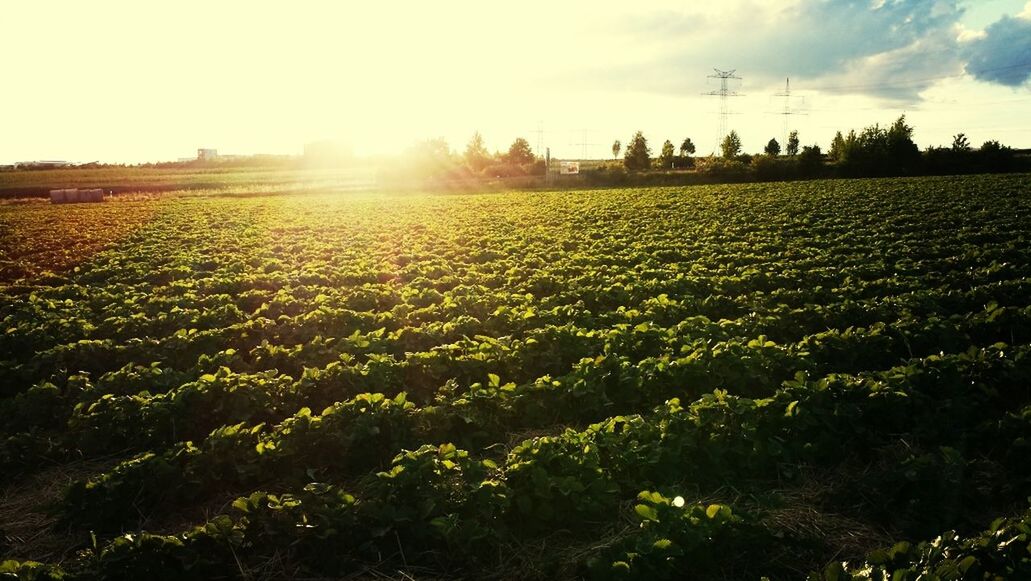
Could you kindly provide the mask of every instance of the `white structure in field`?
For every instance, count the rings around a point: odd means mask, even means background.
[[[573,175],[579,173],[579,161],[560,161],[560,175]]]
[[[199,148],[197,151],[197,160],[211,160],[216,159],[219,157],[217,149]]]

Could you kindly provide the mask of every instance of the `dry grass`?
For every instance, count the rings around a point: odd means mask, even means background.
[[[59,563],[72,555],[75,550],[87,544],[89,539],[83,533],[59,529],[56,525],[58,520],[53,508],[60,500],[65,489],[72,483],[104,471],[116,464],[122,458],[108,458],[77,461],[44,469],[8,484],[0,493],[0,544],[3,548],[3,557]]]
[[[770,491],[770,496],[777,499],[777,507],[762,509],[762,521],[765,526],[790,538],[815,540],[819,544],[805,560],[796,553],[769,556],[769,562],[779,564],[782,568],[796,571],[801,579],[811,571],[819,570],[831,562],[860,558],[875,549],[891,546],[896,540],[891,533],[876,525],[839,512],[832,508],[833,500],[838,491],[848,488],[849,482],[862,477],[861,472],[870,468],[846,462],[831,470],[815,470],[803,469],[800,477],[792,485]]]

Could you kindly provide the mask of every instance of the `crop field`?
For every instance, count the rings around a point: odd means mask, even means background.
[[[184,191],[213,192],[298,192],[334,190],[347,191],[369,188],[374,182],[374,170],[360,167],[333,169],[294,167],[212,167],[203,168],[106,167],[102,168],[74,168],[10,171],[0,171],[0,198],[46,197],[51,188],[101,188],[121,192]]]
[[[96,205],[0,205],[0,562],[0,579],[574,579],[1029,579],[1031,566],[1031,176],[1012,175],[532,193],[183,196]]]

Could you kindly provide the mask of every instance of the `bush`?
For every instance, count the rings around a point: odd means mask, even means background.
[[[625,167],[621,165],[615,165],[607,164],[599,167],[586,170],[581,173],[587,183],[591,185],[626,185],[629,181],[629,174]]]
[[[695,161],[693,157],[686,155],[682,155],[680,156],[675,156],[673,162],[674,167],[678,169],[687,169],[695,167]]]
[[[697,171],[699,175],[732,181],[744,180],[749,178],[751,173],[748,166],[740,161],[709,156],[709,157],[697,159]]]
[[[798,158],[798,170],[803,177],[817,177],[823,173],[823,155],[818,145],[804,146]]]
[[[761,181],[777,181],[789,179],[795,175],[795,169],[797,165],[794,159],[788,158],[779,158],[771,155],[761,154],[753,157],[750,164],[750,167],[756,178]]]

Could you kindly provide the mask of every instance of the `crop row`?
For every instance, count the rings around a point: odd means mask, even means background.
[[[180,440],[199,440],[218,426],[244,423],[276,422],[303,407],[319,409],[357,394],[399,384],[410,386],[406,393],[419,393],[421,385],[445,384],[436,397],[446,402],[459,398],[470,403],[470,430],[483,445],[503,438],[506,430],[543,426],[559,420],[591,421],[617,410],[639,409],[672,396],[684,397],[725,386],[753,395],[764,395],[800,370],[818,374],[888,367],[903,359],[932,353],[961,351],[970,345],[1027,341],[1031,336],[1031,311],[993,306],[974,316],[904,322],[810,335],[797,344],[782,346],[765,339],[711,343],[684,332],[684,324],[666,329],[644,323],[600,333],[583,329],[551,329],[525,342],[484,341],[462,351],[440,351],[411,355],[402,361],[381,357],[364,363],[339,361],[324,368],[306,370],[298,380],[271,372],[236,374],[225,368],[157,395],[109,390],[119,384],[110,378],[101,393],[84,377],[63,391],[46,385],[4,402],[14,420],[11,425],[40,426],[77,400],[63,435],[86,455],[134,448],[158,449]],[[504,393],[493,385],[484,390],[479,378],[509,372],[519,380],[519,369],[546,369],[566,366],[567,373],[521,381]],[[128,376],[157,382],[184,377],[154,367],[124,370]],[[33,449],[18,451],[24,440],[9,438],[5,458],[9,465],[31,457]],[[430,382],[423,379],[436,370],[447,372]],[[467,394],[455,389],[456,385],[474,385]],[[715,326],[703,320],[702,332]]]
[[[959,355],[929,358],[869,377],[834,375],[815,382],[800,380],[779,390],[770,398],[755,400],[715,392],[686,407],[672,400],[645,416],[614,417],[586,429],[527,440],[509,452],[501,463],[477,459],[452,445],[426,446],[398,455],[387,470],[369,475],[360,485],[362,494],[350,495],[331,485],[311,483],[300,492],[274,495],[257,492],[236,501],[237,519],[220,517],[182,536],[130,535],[117,539],[79,564],[84,571],[121,578],[159,561],[163,574],[205,574],[228,564],[227,553],[249,561],[282,550],[302,560],[317,574],[341,574],[359,567],[363,560],[403,544],[411,561],[430,557],[430,551],[441,551],[474,560],[507,540],[550,530],[557,524],[572,531],[589,531],[599,519],[618,511],[628,492],[645,488],[665,490],[690,482],[715,484],[735,473],[774,477],[786,462],[835,463],[847,451],[874,451],[897,432],[915,435],[914,447],[929,446],[940,463],[948,462],[958,436],[990,442],[1002,436],[1031,435],[1022,407],[1031,401],[1026,387],[1031,376],[1030,350],[995,347]],[[671,576],[679,569],[674,558],[714,549],[723,537],[745,554],[768,549],[775,532],[738,518],[728,507],[673,503],[671,495],[632,493],[639,499],[634,511],[645,526],[615,547],[585,555],[581,565],[596,575]],[[1013,475],[1027,477],[1026,465],[1017,453],[996,457]],[[884,499],[901,507],[927,498],[928,490],[910,490],[911,497]],[[406,407],[402,401],[366,400],[369,408]],[[742,553],[725,554],[707,567],[729,567]],[[654,549],[648,553],[632,550],[644,537]],[[1009,409],[1009,421],[999,423],[992,420],[999,411]]]
[[[567,431],[561,438],[535,440],[532,445],[545,449],[554,462],[581,462],[607,454],[623,460],[591,467],[615,481],[673,482],[678,478],[703,476],[710,482],[729,477],[728,469],[756,475],[781,465],[841,458],[843,453],[873,448],[875,443],[861,438],[909,432],[916,442],[926,438],[931,446],[956,445],[955,433],[967,438],[977,425],[1029,400],[1026,386],[1019,381],[1030,376],[1025,347],[1008,356],[1001,346],[975,352],[929,358],[867,378],[835,374],[820,382],[791,381],[768,400],[753,401],[724,393],[715,400],[706,395],[684,415],[662,407],[645,418],[609,420],[584,432]],[[236,425],[218,429],[197,446],[187,441],[161,454],[148,453],[124,463],[97,478],[77,484],[69,494],[67,514],[82,526],[117,528],[159,503],[180,503],[210,496],[214,491],[250,489],[271,482],[302,484],[314,480],[344,481],[383,464],[396,450],[434,441],[496,441],[504,429],[517,428],[526,408],[524,398],[537,396],[492,378],[488,397],[461,398],[444,405],[416,408],[401,395],[389,400],[381,394],[365,395],[331,406],[316,416],[306,409],[274,427]],[[548,513],[575,506],[579,499],[608,507],[601,492],[594,490],[581,496],[568,493]],[[987,377],[989,394],[970,393],[970,377]],[[685,440],[661,437],[662,429],[677,433],[684,428],[692,432]],[[718,410],[700,426],[690,423],[707,414],[706,403]],[[725,429],[735,447],[720,445]],[[576,390],[565,387],[552,392],[567,397]],[[754,414],[771,425],[749,425]],[[617,434],[610,443],[598,441],[611,433]],[[804,421],[790,419],[806,409]],[[781,418],[788,418],[790,428],[779,427]],[[584,484],[584,473],[569,480]],[[580,401],[597,398],[597,391]],[[934,409],[923,409],[937,399]],[[696,448],[688,452],[687,440]],[[752,406],[768,408],[759,413]],[[963,445],[978,447],[967,439]],[[856,403],[847,398],[864,397]]]

